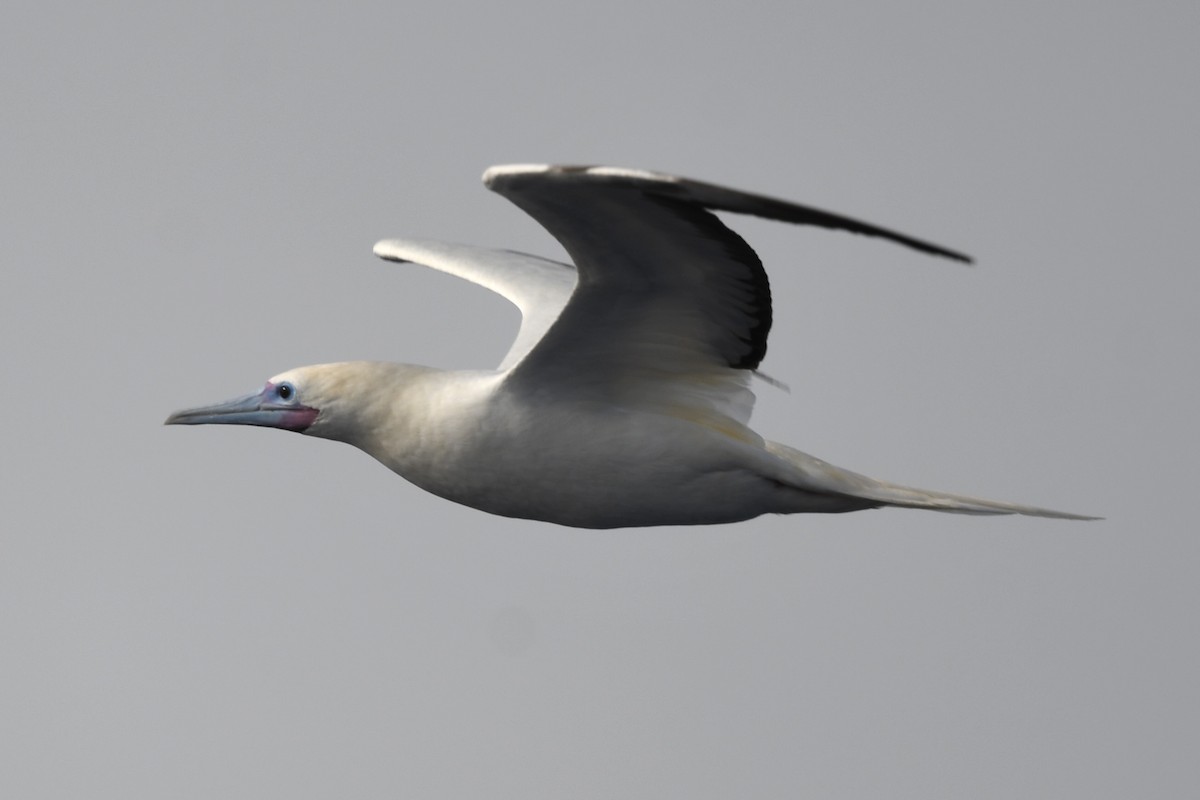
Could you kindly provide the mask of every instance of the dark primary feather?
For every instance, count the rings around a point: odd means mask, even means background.
[[[761,261],[751,247],[713,213],[714,209],[801,224],[810,224],[888,239],[921,251],[962,261],[971,259],[953,251],[879,227],[809,207],[701,182],[652,173],[584,167],[508,167],[487,173],[487,186],[501,193],[541,223],[566,248],[579,272],[579,285],[559,319],[521,369],[553,370],[555,361],[568,352],[593,366],[591,379],[575,374],[572,381],[590,380],[597,386],[620,369],[619,361],[641,352],[643,364],[661,363],[661,371],[683,371],[693,365],[654,359],[673,338],[672,360],[686,362],[685,350],[711,363],[738,369],[755,369],[765,357],[772,318],[770,285]],[[588,319],[590,331],[605,330],[622,338],[623,348],[591,335],[571,319]]]
[[[691,201],[710,209],[746,214],[779,221],[816,226],[886,239],[929,254],[948,258],[965,263],[974,263],[971,257],[953,250],[885,228],[819,209],[766,196],[729,189],[713,184],[679,178],[672,184],[664,184],[663,191],[668,193],[673,185]]]

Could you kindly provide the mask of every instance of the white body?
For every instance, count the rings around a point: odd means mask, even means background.
[[[584,401],[549,404],[504,388],[504,373],[401,370],[395,374],[397,390],[387,413],[361,430],[374,432],[349,441],[422,488],[447,499],[498,515],[542,520],[579,527],[604,528],[643,525],[733,522],[768,513],[854,510],[876,505],[856,498],[815,495],[799,487],[802,477],[789,463],[768,451],[761,437],[731,421],[707,423],[700,415],[637,407],[619,408]],[[309,432],[314,435],[346,438],[338,429],[326,430],[319,421]],[[277,380],[295,380],[302,376],[286,373]]]

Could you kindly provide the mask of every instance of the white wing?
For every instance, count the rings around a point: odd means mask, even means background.
[[[517,363],[539,341],[567,303],[576,283],[576,270],[569,265],[526,254],[425,240],[395,239],[377,242],[373,252],[383,259],[399,262],[410,262],[440,270],[480,285],[501,295],[517,306],[522,315],[521,325],[515,340],[498,368],[505,370]]]
[[[791,222],[816,225],[886,238],[929,253],[967,261],[968,257],[920,240],[823,211],[669,175],[617,168],[516,165],[489,168],[483,181],[534,217],[567,249],[579,273],[578,288],[544,337],[513,370],[509,381],[532,390],[551,384],[559,394],[571,393],[620,405],[623,401],[654,402],[718,413],[743,423],[748,419],[753,397],[747,387],[748,375],[764,358],[771,321],[771,297],[766,273],[751,247],[710,212],[718,209]]]

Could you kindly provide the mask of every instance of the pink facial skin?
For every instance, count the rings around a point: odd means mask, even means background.
[[[268,407],[275,411],[273,426],[283,429],[296,432],[303,432],[314,422],[319,413],[318,409],[300,405],[289,407],[285,406],[286,399],[279,396],[277,385],[268,381],[261,393],[264,407]]]

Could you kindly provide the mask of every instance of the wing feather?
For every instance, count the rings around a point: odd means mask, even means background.
[[[712,410],[745,423],[752,403],[747,376],[764,358],[772,319],[770,287],[765,270],[751,247],[712,212],[721,210],[843,230],[888,239],[922,251],[962,261],[970,259],[954,251],[880,227],[797,204],[658,173],[616,168],[515,165],[490,168],[483,177],[487,186],[515,203],[542,224],[568,251],[580,276],[576,291],[544,337],[514,369],[510,379],[534,390],[540,384],[618,403],[625,397]]]
[[[505,370],[517,363],[535,346],[552,324],[568,301],[576,283],[576,270],[571,266],[536,256],[515,252],[418,239],[393,239],[377,242],[373,252],[384,260],[414,263],[442,271],[477,284],[499,294],[517,306],[521,313],[522,319],[518,334],[498,369]]]

